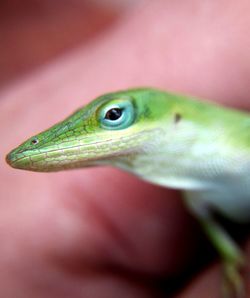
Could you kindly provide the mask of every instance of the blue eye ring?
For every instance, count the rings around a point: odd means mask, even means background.
[[[99,114],[99,120],[102,128],[109,130],[119,130],[127,128],[134,122],[135,116],[135,109],[133,103],[131,102],[131,98],[125,99],[116,99],[101,107]]]

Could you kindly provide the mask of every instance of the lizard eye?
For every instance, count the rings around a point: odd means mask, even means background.
[[[132,104],[131,100],[127,99],[119,99],[117,100],[113,100],[107,104],[102,107],[100,111],[99,116],[101,126],[105,129],[112,130],[124,129],[130,126],[133,122],[135,117],[135,113],[133,104]]]
[[[109,110],[108,110],[105,115],[105,119],[107,119],[111,121],[115,121],[119,119],[122,115],[123,112],[122,109],[118,108],[113,108]]]

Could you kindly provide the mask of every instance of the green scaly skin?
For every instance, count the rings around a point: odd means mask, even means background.
[[[243,258],[237,247],[227,234],[213,219],[210,211],[211,207],[234,221],[245,222],[250,221],[250,117],[248,113],[230,109],[207,102],[154,89],[141,88],[122,91],[103,95],[99,97],[86,106],[78,110],[68,118],[45,131],[29,139],[7,155],[6,160],[12,167],[33,171],[46,172],[100,165],[110,165],[124,169],[152,183],[183,190],[187,204],[200,221],[204,229],[223,259],[225,271],[226,289],[224,295],[233,292],[239,297],[244,297],[244,288],[238,271],[243,262]]]

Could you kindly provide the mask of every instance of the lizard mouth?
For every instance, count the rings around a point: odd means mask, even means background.
[[[32,151],[32,155],[26,151],[16,148],[6,155],[6,162],[13,168],[32,171],[43,172],[47,172],[64,170],[72,168],[86,167],[94,164],[99,161],[110,157],[110,154],[101,151],[101,156],[97,156],[96,152],[93,148],[89,149],[85,144],[80,146],[72,146],[62,149],[50,149],[46,151],[42,152],[36,152]],[[98,144],[101,145],[105,144],[105,142],[96,142],[94,145]],[[79,148],[81,147],[86,147],[86,150],[82,150],[82,154]],[[113,153],[112,157],[118,155]]]
[[[129,135],[124,136],[118,140],[110,139],[100,140],[95,142],[69,145],[59,148],[48,147],[43,149],[40,145],[36,150],[30,149],[26,149],[18,147],[12,150],[6,157],[6,161],[11,167],[25,170],[41,172],[49,172],[75,168],[84,167],[91,165],[97,165],[109,160],[110,164],[112,159],[116,159],[120,157],[135,155],[140,151],[145,150],[146,146],[142,146],[148,138],[148,134],[141,132],[132,137]],[[112,150],[109,149],[113,146]]]

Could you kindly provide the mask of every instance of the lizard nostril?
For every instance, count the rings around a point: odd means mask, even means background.
[[[34,137],[31,141],[31,144],[34,145],[38,144],[39,142],[38,138]]]

